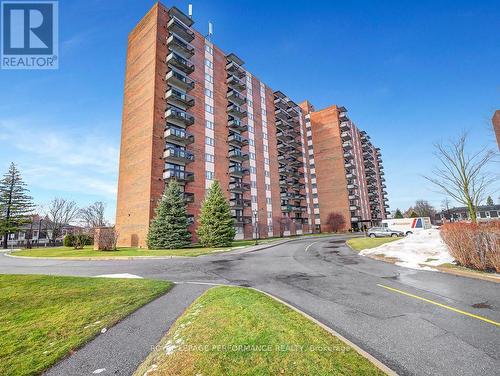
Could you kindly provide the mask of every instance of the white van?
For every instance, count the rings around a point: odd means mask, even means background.
[[[387,227],[392,230],[396,230],[404,232],[407,235],[412,234],[419,231],[432,228],[431,221],[429,217],[419,217],[415,218],[390,219],[382,220],[382,226]]]

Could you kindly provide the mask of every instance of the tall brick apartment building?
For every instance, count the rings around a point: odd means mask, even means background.
[[[317,231],[329,231],[328,218],[331,212],[340,212],[346,220],[345,228],[358,227],[385,218],[387,205],[380,151],[371,144],[367,135],[358,129],[347,117],[345,108],[334,106],[317,112],[308,101],[298,105],[284,93],[273,90],[245,69],[243,60],[233,53],[225,53],[193,28],[193,20],[175,7],[168,8],[157,2],[129,35],[127,55],[116,222],[119,233],[119,246],[145,246],[149,224],[166,182],[174,178],[182,184],[189,215],[193,217],[193,232],[204,195],[214,180],[218,180],[225,191],[233,212],[238,238],[252,238],[256,229],[261,237],[306,233]]]
[[[492,120],[493,127],[497,142],[500,151],[500,110],[497,110],[494,114]]]

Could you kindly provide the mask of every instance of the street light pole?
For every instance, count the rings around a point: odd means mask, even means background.
[[[258,212],[259,211],[255,210],[253,212],[254,219],[255,233],[255,245],[259,244],[258,243]]]

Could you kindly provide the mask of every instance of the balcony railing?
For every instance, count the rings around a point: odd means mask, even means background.
[[[193,89],[195,84],[194,80],[185,75],[182,72],[172,69],[167,73],[166,78],[167,83],[173,86],[175,86],[187,92],[188,92]]]
[[[351,140],[351,135],[349,131],[345,131],[341,133],[341,138],[343,141],[347,141]]]
[[[170,147],[168,147],[164,152],[164,158],[166,162],[181,163],[186,164],[190,163],[194,161],[194,154],[186,150],[178,148]]]
[[[234,75],[231,74],[227,79],[227,83],[229,87],[234,89],[240,92],[245,90],[246,88],[246,84],[241,80]]]
[[[190,29],[188,25],[187,25],[176,17],[172,17],[167,24],[167,28],[169,31],[178,35],[185,40],[189,42],[193,40],[195,36],[194,32]]]
[[[171,107],[166,110],[165,115],[166,120],[167,118],[167,122],[177,125],[177,126],[186,127],[191,125],[194,124],[194,116],[186,112],[176,108]]]
[[[244,176],[249,174],[249,170],[238,165],[234,165],[229,167],[229,173],[231,176],[240,177]]]
[[[171,127],[169,127],[169,128],[165,130],[164,135],[165,139],[172,142],[178,143],[183,145],[187,145],[193,143],[194,141],[194,136],[190,133],[182,129]]]
[[[344,142],[343,142],[342,146],[344,149],[345,150],[351,150],[352,148],[352,143],[350,141],[346,141]]]
[[[234,218],[236,224],[239,225],[250,224],[252,223],[252,219],[251,216],[237,215],[232,217]]]
[[[240,120],[235,118],[228,120],[228,127],[233,130],[241,132],[243,132],[247,131],[248,127],[247,125]]]
[[[238,134],[234,133],[233,133],[229,135],[228,139],[228,143],[233,145],[240,146],[244,146],[248,144],[248,139]]]
[[[184,58],[178,54],[174,52],[171,52],[171,53],[167,55],[166,61],[169,66],[176,68],[180,70],[188,75],[192,73],[195,69],[195,66],[189,61]]]
[[[238,106],[234,104],[230,104],[227,108],[228,113],[232,116],[235,117],[239,118],[243,118],[247,116],[247,112],[241,107]]]
[[[172,87],[167,90],[167,91],[165,96],[168,103],[172,104],[172,105],[186,109],[187,108],[194,106],[194,97],[188,94],[176,89]]]
[[[345,121],[346,122],[341,122],[340,125],[340,130],[343,131],[348,131],[350,129],[350,125],[349,122]]]
[[[229,159],[235,160],[241,162],[249,159],[249,154],[247,153],[245,153],[238,149],[232,149],[234,150],[230,150],[228,154]]]
[[[246,72],[240,65],[233,61],[231,61],[226,64],[226,70],[231,74],[241,79],[242,78],[246,77]]]
[[[339,114],[339,118],[341,122],[347,121],[349,120],[346,112],[340,112]]]
[[[238,181],[233,181],[229,183],[229,190],[232,192],[244,192],[250,190],[250,185],[251,184]]]
[[[184,200],[186,203],[190,203],[194,202],[194,193],[186,192],[183,193],[184,199]]]
[[[190,59],[195,53],[195,49],[192,45],[175,34],[172,33],[167,39],[167,46],[170,51],[174,51],[186,59]]]
[[[182,183],[194,181],[194,173],[185,171],[178,170],[170,168],[164,170],[163,176],[164,180],[175,179]]]
[[[247,199],[235,198],[231,198],[229,201],[230,207],[235,208],[241,208],[250,207],[251,205],[251,201]]]
[[[229,101],[238,105],[242,105],[246,103],[247,99],[242,94],[237,91],[233,89],[229,91],[228,90],[227,97]]]
[[[275,110],[275,115],[277,119],[280,119],[286,122],[288,122],[290,119],[290,117],[288,113],[284,110],[278,108],[278,109]]]

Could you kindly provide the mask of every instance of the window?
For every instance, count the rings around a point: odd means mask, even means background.
[[[268,145],[264,145],[263,150],[266,152],[270,151],[269,150]]]
[[[213,180],[214,176],[214,173],[211,171],[206,171],[205,174],[206,179],[209,180]]]
[[[267,140],[268,138],[268,137],[267,133],[263,133],[263,139]]]
[[[213,114],[214,112],[214,108],[211,106],[207,104],[205,104],[205,108],[206,112],[211,113],[209,114]]]
[[[205,44],[205,51],[212,55],[213,53],[213,48],[207,44]]]
[[[273,226],[272,225],[268,225],[268,232],[272,233],[273,231]]]
[[[267,205],[268,204],[272,204],[272,202],[271,198],[266,198]]]
[[[265,173],[265,175],[266,177],[270,177],[270,172],[266,170]]]
[[[256,188],[257,186],[256,181],[251,181],[251,186],[252,188]]]
[[[206,59],[205,60],[205,65],[210,68],[213,69],[213,64],[210,60]]]
[[[254,174],[256,174],[256,167],[251,166],[250,168],[250,172]]]
[[[317,188],[317,184],[315,183],[313,183],[312,186],[312,188],[316,189]]]
[[[252,203],[257,203],[257,196],[253,195],[251,197]]]
[[[206,73],[205,74],[205,80],[210,83],[213,83],[213,78],[210,74]]]
[[[249,145],[251,146],[255,146],[255,141],[253,139],[249,139]]]
[[[264,163],[267,165],[269,165],[269,159],[268,158],[264,158]]]
[[[310,166],[311,169],[314,169],[315,168],[315,164],[313,163],[311,163]]]
[[[253,107],[253,101],[252,100],[248,100],[248,105],[249,107]]]
[[[267,214],[268,218],[272,218],[272,212],[267,212]],[[271,225],[270,227],[272,227]]]
[[[315,219],[320,219],[320,214],[315,214]]]
[[[255,160],[256,158],[256,157],[255,153],[250,152],[249,155],[249,156],[251,160]]]
[[[317,193],[313,193],[313,198],[318,198],[318,194]]]
[[[205,153],[205,161],[208,162],[214,163],[215,162],[215,158],[213,154]]]
[[[266,110],[263,109],[262,112],[262,116],[265,117],[267,116],[267,114]]]
[[[207,145],[214,146],[215,144],[215,140],[212,138],[207,136],[206,138],[205,136],[205,142]]]
[[[209,129],[214,129],[214,123],[208,120],[206,120],[206,122],[205,127]]]
[[[311,144],[312,145],[308,145],[308,149],[311,150],[313,150],[313,145]]]
[[[311,174],[311,179],[315,179],[316,178],[316,174]]]
[[[249,120],[253,120],[254,119],[254,115],[252,113],[248,113],[247,116]]]
[[[314,204],[313,207],[315,208],[319,208],[319,204]]]
[[[253,96],[253,90],[251,88],[247,88],[247,92],[248,96],[251,96],[249,97]],[[251,83],[250,79],[249,81],[248,79],[249,84]]]
[[[250,125],[248,125],[248,132],[250,132],[254,133],[254,127]]]
[[[213,93],[210,89],[206,88],[205,89],[205,96],[211,98],[213,98]]]
[[[265,184],[265,190],[270,191],[271,189],[271,188],[270,184]]]

